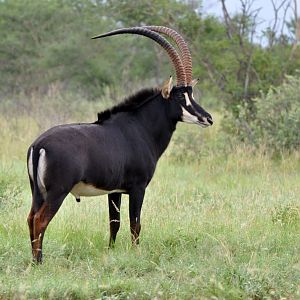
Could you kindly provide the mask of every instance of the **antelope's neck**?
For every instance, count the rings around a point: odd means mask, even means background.
[[[139,114],[139,118],[142,125],[145,130],[146,134],[151,142],[151,145],[158,159],[166,149],[176,128],[176,123],[168,118],[168,114],[166,112],[167,107],[166,107],[161,99],[157,99],[152,101],[144,107],[140,109]]]

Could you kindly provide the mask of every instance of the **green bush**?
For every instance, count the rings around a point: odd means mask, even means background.
[[[272,212],[272,222],[275,224],[279,224],[283,226],[286,225],[295,225],[300,224],[300,209],[299,205],[293,204],[288,204],[284,205],[281,205],[275,208]]]
[[[241,141],[260,147],[264,147],[268,150],[273,152],[290,151],[299,149],[300,145],[300,77],[287,76],[285,81],[280,87],[271,87],[267,94],[261,94],[261,96],[254,99],[254,104],[251,109],[247,104],[238,107],[238,117],[228,117],[229,123],[226,129],[233,135],[237,136]]]

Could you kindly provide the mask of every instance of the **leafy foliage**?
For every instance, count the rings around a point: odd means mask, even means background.
[[[131,76],[140,75],[149,65],[149,51],[143,54],[143,47],[138,43],[133,47],[131,38],[116,39],[113,43],[107,40],[99,42],[93,41],[89,38],[98,33],[106,31],[117,25],[105,16],[105,8],[102,3],[87,0],[73,1],[62,1],[58,0],[48,1],[14,1],[8,0],[0,3],[0,30],[2,37],[0,44],[0,81],[1,91],[6,93],[20,91],[30,92],[36,90],[46,91],[52,82],[62,82],[64,87],[82,89],[90,94],[94,94],[106,85],[111,85],[122,79],[130,69],[128,63],[134,65]],[[135,54],[140,47],[142,61],[133,60]],[[138,65],[144,65],[143,71],[138,71]],[[124,60],[124,57],[130,57],[131,62]]]
[[[126,0],[119,1],[87,0],[41,0],[6,0],[0,2],[0,100],[11,94],[46,94],[55,86],[67,93],[74,92],[89,99],[102,99],[108,88],[111,92],[109,96],[116,98],[120,92],[127,96],[142,84],[146,87],[159,86],[163,79],[174,73],[167,56],[161,48],[146,38],[130,36],[91,41],[91,36],[120,27],[150,24],[169,26],[181,32],[187,41],[192,52],[194,76],[199,78],[201,93],[210,105],[218,110],[225,108],[227,115],[227,131],[242,140],[255,145],[266,144],[269,148],[284,149],[294,149],[298,147],[297,118],[299,119],[297,107],[298,98],[290,96],[287,109],[280,108],[288,104],[282,99],[279,101],[277,87],[282,84],[286,75],[295,76],[300,68],[300,52],[294,39],[283,34],[279,37],[269,28],[262,33],[268,40],[267,44],[261,45],[253,37],[257,24],[255,15],[239,13],[226,20],[202,14],[201,2],[172,0],[154,1],[141,0],[137,2]],[[296,36],[295,21],[291,20],[288,24],[291,33]],[[272,118],[263,118],[271,110]],[[276,115],[277,105],[281,111],[280,115]],[[284,115],[287,110],[288,116]]]
[[[291,46],[288,39],[283,44],[277,39],[271,47],[261,47],[249,38],[255,22],[251,16],[245,18],[238,14],[231,19],[231,34],[229,35],[225,22],[214,17],[201,15],[201,3],[193,1],[157,0],[151,2],[144,0],[134,2],[126,0],[118,1],[67,0],[37,1],[6,0],[0,2],[0,31],[1,35],[0,46],[0,92],[4,93],[19,91],[46,90],[54,82],[62,82],[64,87],[80,89],[92,95],[97,95],[108,85],[122,84],[126,88],[130,88],[132,83],[148,80],[157,83],[172,73],[168,59],[161,49],[146,39],[134,37],[122,37],[92,42],[89,38],[96,34],[122,26],[136,26],[148,24],[165,25],[179,30],[188,41],[193,55],[195,77],[199,77],[202,89],[220,97],[230,111],[236,111],[236,106],[245,101],[251,103],[250,98],[259,95],[260,90],[266,92],[271,84],[275,86],[282,82],[283,74],[294,74],[296,69],[300,67],[300,56],[296,52],[293,60],[289,59]]]
[[[276,207],[273,211],[272,216],[272,220],[274,224],[279,224],[282,226],[295,225],[300,224],[300,207],[295,204],[285,204],[287,205],[283,205]]]
[[[287,76],[284,85],[277,87],[271,87],[268,93],[262,95],[254,99],[254,106],[251,111],[247,105],[239,107],[239,114],[237,119],[229,118],[231,122],[227,128],[231,133],[236,135],[242,140],[253,145],[266,147],[268,150],[278,152],[285,150],[296,150],[300,148],[300,77],[295,77]]]

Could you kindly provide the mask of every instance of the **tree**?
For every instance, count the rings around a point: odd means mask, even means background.
[[[0,92],[9,92],[24,91],[30,93],[33,89],[46,90],[49,84],[58,81],[69,87],[83,87],[89,91],[108,84],[114,80],[114,73],[110,71],[114,69],[118,61],[112,57],[115,52],[110,49],[105,42],[97,43],[89,38],[101,31],[105,31],[113,21],[105,19],[103,4],[87,0],[63,0],[42,1],[36,0],[6,0],[0,2],[0,31],[1,35],[0,44]]]
[[[223,21],[207,18],[203,23],[203,29],[200,35],[204,41],[203,44],[199,42],[195,44],[200,47],[201,51],[198,51],[198,58],[212,82],[217,86],[222,93],[228,95],[225,98],[227,108],[237,116],[238,112],[238,106],[245,103],[250,110],[254,109],[253,98],[259,95],[261,91],[267,92],[271,85],[279,85],[283,81],[285,74],[293,75],[300,66],[300,61],[295,50],[290,50],[295,47],[295,43],[283,36],[277,37],[275,30],[278,26],[278,12],[281,8],[286,10],[287,0],[283,0],[278,6],[274,6],[274,24],[264,33],[268,38],[268,46],[261,45],[257,39],[258,15],[261,8],[255,9],[253,7],[254,0],[240,0],[241,6],[240,12],[235,15],[231,16],[227,9],[225,0],[220,0],[223,11]],[[293,53],[293,59],[291,59],[291,53]]]

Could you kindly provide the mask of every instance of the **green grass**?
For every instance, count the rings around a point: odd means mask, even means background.
[[[193,151],[185,152],[180,143],[173,144],[158,165],[156,173],[147,191],[142,212],[141,245],[131,248],[128,215],[128,198],[124,195],[121,209],[122,221],[115,248],[108,251],[108,211],[106,197],[83,198],[80,204],[72,197],[68,197],[47,229],[44,241],[44,265],[32,266],[29,236],[26,220],[31,202],[25,162],[26,147],[39,130],[32,120],[20,118],[12,125],[2,118],[0,176],[0,299],[296,299],[300,299],[300,160],[299,153],[284,157],[280,160],[273,160],[261,152],[254,152],[242,145],[233,148],[231,153],[218,150],[220,135],[215,128],[203,130],[196,127],[180,125],[174,140],[180,141],[188,136],[188,140],[203,138],[208,142],[201,142],[199,153]]]

